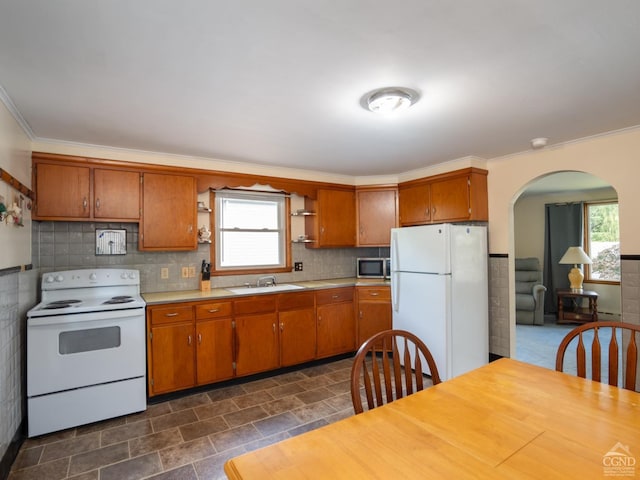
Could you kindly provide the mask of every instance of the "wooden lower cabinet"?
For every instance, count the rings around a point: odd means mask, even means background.
[[[149,394],[153,395],[162,394],[195,386],[195,347],[193,322],[155,326],[151,328],[149,347],[150,356],[152,360],[149,365]]]
[[[290,366],[313,360],[316,356],[316,328],[315,297],[313,292],[299,292],[301,293],[280,294],[278,300],[278,311],[280,334],[280,360],[281,366]]]
[[[279,338],[277,324],[277,314],[274,312],[236,317],[236,375],[241,376],[252,374],[274,369],[279,367]]]
[[[262,295],[242,298],[234,301],[235,325],[236,376],[240,376],[252,374],[277,368],[279,367],[279,348],[278,319],[276,311],[276,295]]]
[[[387,330],[392,328],[392,312],[390,294],[390,287],[386,286],[367,286],[365,287],[357,287],[358,323],[357,343],[358,347],[372,336],[382,331]]]
[[[354,287],[344,287],[324,290],[261,295],[216,301],[199,301],[147,306],[149,397],[280,368],[353,351],[356,347],[356,319],[354,311]]]
[[[234,374],[234,325],[232,315],[232,301],[227,301],[202,303],[195,305],[196,331],[196,380],[198,385],[202,385],[232,378]]]
[[[317,291],[317,358],[323,358],[356,350],[356,326],[353,301],[354,293],[353,287]]]

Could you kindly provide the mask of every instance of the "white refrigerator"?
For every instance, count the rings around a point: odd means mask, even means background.
[[[441,379],[446,380],[488,363],[488,266],[487,231],[485,226],[438,224],[425,226],[394,228],[391,232],[391,282],[393,317],[393,328],[410,331],[424,341],[434,357]]]

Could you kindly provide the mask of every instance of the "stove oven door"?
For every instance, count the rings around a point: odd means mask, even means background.
[[[145,331],[144,308],[137,308],[100,312],[29,318],[27,325],[27,393],[29,397],[55,392],[145,376]]]

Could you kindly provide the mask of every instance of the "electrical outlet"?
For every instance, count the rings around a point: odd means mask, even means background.
[[[303,262],[295,262],[294,265],[294,271],[303,271]]]
[[[182,273],[182,278],[188,278],[189,276],[189,267],[185,267],[187,266],[183,267],[182,266],[181,275]]]
[[[164,267],[160,269],[160,275],[161,279],[168,279],[169,277],[169,269],[165,267]]]
[[[189,272],[188,274],[189,278],[194,278],[196,275],[196,267],[194,266],[189,266]]]

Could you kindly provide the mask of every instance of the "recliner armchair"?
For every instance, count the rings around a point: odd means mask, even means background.
[[[515,258],[515,278],[516,300],[516,324],[540,325],[544,325],[544,296],[547,289],[542,283],[542,272],[537,258],[532,257],[530,258]]]

